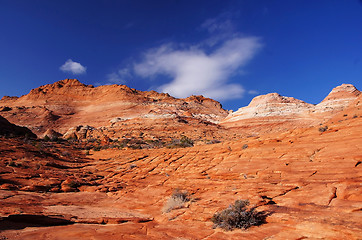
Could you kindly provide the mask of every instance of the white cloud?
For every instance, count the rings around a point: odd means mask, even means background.
[[[124,84],[128,78],[131,78],[131,74],[129,69],[128,68],[125,68],[121,69],[116,72],[111,73],[106,76],[107,78],[107,83],[105,84]]]
[[[259,92],[255,90],[250,90],[249,89],[248,94],[253,95],[259,94]]]
[[[86,73],[86,67],[82,66],[80,63],[72,61],[73,60],[69,59],[59,68],[64,72],[69,72],[73,74],[82,74]]]
[[[207,30],[208,30],[209,33],[213,33],[217,32],[218,33],[222,32],[226,33],[227,32],[232,33],[230,32],[235,32],[235,27],[231,19],[231,17],[232,17],[230,13],[224,13],[219,16],[215,18],[211,18],[206,20],[201,26],[203,28]]]
[[[206,20],[202,25],[201,23],[201,29],[209,31],[210,37],[206,39],[203,43],[209,46],[213,46],[221,42],[238,36],[239,34],[236,30],[233,19],[235,17],[233,13],[229,12],[224,12],[215,18],[211,18]]]
[[[141,62],[134,64],[134,72],[138,75],[144,77],[154,77],[160,74],[166,75],[172,78],[172,82],[159,86],[158,91],[166,92],[176,97],[187,97],[191,95],[200,94],[212,98],[220,100],[241,98],[245,91],[241,85],[228,83],[228,79],[251,59],[256,53],[261,46],[259,39],[254,37],[246,37],[234,36],[234,37],[224,41],[209,54],[199,45],[192,46],[186,49],[178,49],[174,46],[170,44],[161,46],[161,47],[147,51],[144,56]]]

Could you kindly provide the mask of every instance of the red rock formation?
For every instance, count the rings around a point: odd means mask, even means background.
[[[344,84],[335,88],[334,88],[328,96],[320,103],[316,105],[309,104],[297,99],[289,97],[283,97],[276,93],[272,93],[265,95],[255,97],[247,107],[244,107],[228,115],[221,123],[222,126],[235,128],[233,127],[241,128],[250,134],[258,134],[268,132],[274,132],[283,131],[300,127],[304,127],[321,124],[343,110],[361,94],[353,85],[348,84]]]
[[[1,235],[10,239],[55,239],[59,238],[78,239],[90,238],[149,239],[284,239],[358,239],[361,234],[360,211],[362,205],[361,176],[362,157],[361,152],[362,116],[361,95],[339,114],[327,121],[328,129],[323,132],[319,131],[319,126],[246,138],[212,145],[197,146],[185,149],[119,150],[91,151],[88,159],[77,150],[57,143],[43,150],[45,154],[39,156],[34,146],[6,139],[0,141],[0,152],[13,148],[17,150],[8,154],[7,159],[1,158],[1,185],[4,190],[0,192]],[[256,209],[270,212],[266,224],[246,230],[236,230],[228,232],[213,228],[210,219],[214,214],[238,199],[248,199]],[[193,200],[183,207],[164,213],[162,209],[175,189],[187,190]],[[33,226],[23,219],[33,215]],[[65,226],[51,226],[55,221],[62,222]],[[38,216],[44,216],[42,226]],[[36,171],[33,164],[40,164]],[[20,159],[8,164],[11,159]],[[66,150],[69,154],[60,154]]]
[[[237,124],[249,122],[248,126],[226,129],[210,122],[204,122],[198,115],[221,111],[217,102],[197,96],[182,100],[154,92],[140,92],[121,86],[90,87],[73,80],[64,80],[56,84],[44,86],[23,97],[2,100],[2,114],[9,116],[13,113],[23,121],[27,120],[40,125],[49,122],[60,128],[62,122],[74,127],[68,134],[76,138],[92,138],[98,134],[113,132],[132,135],[134,130],[139,134],[142,126],[142,136],[155,134],[165,129],[165,133],[195,132],[193,136],[201,136],[214,130],[226,139],[221,143],[184,148],[168,149],[86,149],[83,141],[49,141],[0,138],[0,239],[308,239],[359,239],[361,235],[362,181],[361,169],[362,165],[361,143],[362,125],[362,94],[348,86],[337,87],[320,105],[314,106],[292,98],[271,94],[254,99],[249,106],[241,109],[234,117],[238,117]],[[236,230],[229,232],[214,228],[210,220],[214,213],[223,209],[238,199],[248,199],[257,211],[268,211],[267,223],[244,230]],[[189,192],[190,201],[169,211],[162,210],[175,189]],[[75,125],[88,121],[85,113],[107,119],[111,116],[117,117],[107,126],[93,128],[85,124]],[[124,99],[113,106],[108,106],[118,95]],[[121,104],[136,101],[131,110]],[[109,109],[123,109],[121,114],[114,115]],[[93,103],[101,95],[110,99]],[[254,131],[258,136],[239,137]],[[113,144],[106,137],[99,144]],[[136,118],[125,119],[139,111]],[[105,124],[106,120],[100,119],[96,124]],[[37,113],[41,119],[30,119]],[[105,107],[104,116],[98,113]],[[64,102],[63,97],[69,101],[69,106]],[[324,123],[313,126],[308,123]],[[273,132],[267,133],[271,127]]]
[[[125,126],[123,123],[132,125],[130,127],[126,127],[129,132],[132,129],[142,131],[141,126],[135,126],[134,122],[141,122],[152,127],[159,123],[165,128],[164,131],[167,132],[168,125],[174,125],[174,120],[186,123],[198,123],[204,121],[208,125],[212,123],[217,123],[227,115],[227,111],[221,108],[221,104],[211,99],[205,98],[201,96],[194,96],[183,99],[177,99],[163,93],[158,93],[154,91],[144,92],[129,88],[124,85],[111,85],[95,87],[83,84],[74,79],[66,79],[55,83],[47,85],[31,90],[30,93],[19,98],[8,98],[4,97],[0,102],[0,106],[11,108],[13,110],[1,112],[1,115],[14,122],[19,125],[27,126],[33,130],[37,134],[43,135],[46,130],[51,128],[63,134],[67,132],[70,128],[82,125],[88,125],[96,128],[105,127],[114,127],[118,125],[124,130]],[[111,128],[111,133],[115,130]]]
[[[16,125],[11,123],[7,120],[4,118],[0,116],[0,134],[1,136],[14,137],[19,137],[36,138],[36,135],[30,131],[30,130],[25,127],[20,127]]]

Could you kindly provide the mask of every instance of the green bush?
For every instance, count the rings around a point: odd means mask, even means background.
[[[250,202],[247,200],[236,200],[236,202],[220,212],[215,213],[211,220],[214,224],[214,228],[219,227],[225,230],[232,230],[236,228],[239,229],[246,229],[252,226],[258,226],[266,222],[267,213],[263,212],[257,212],[254,208],[246,209]]]

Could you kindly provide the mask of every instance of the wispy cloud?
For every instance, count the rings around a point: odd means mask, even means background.
[[[206,20],[201,24],[201,28],[202,30],[206,30],[210,35],[206,40],[201,43],[209,46],[213,46],[219,44],[224,41],[235,37],[240,36],[240,34],[236,29],[234,22],[235,14],[234,14],[230,12],[224,12],[215,18],[211,18]]]
[[[80,63],[72,61],[73,60],[69,59],[59,68],[64,72],[69,72],[73,74],[82,74],[86,73],[86,67],[82,66]]]
[[[179,49],[172,44],[160,46],[159,48],[149,50],[145,54],[142,61],[134,65],[134,70],[137,75],[144,77],[153,77],[159,74],[163,74],[172,78],[172,82],[159,86],[158,91],[166,92],[176,97],[186,97],[192,95],[199,94],[220,100],[233,99],[242,97],[245,91],[241,84],[228,83],[228,78],[234,74],[237,69],[245,65],[255,54],[261,46],[259,39],[254,37],[235,37],[224,42],[208,55],[206,51],[199,47],[192,46],[187,49]]]
[[[249,89],[248,94],[253,95],[259,94],[259,92],[255,90],[250,90]]]
[[[107,83],[105,84],[125,84],[127,79],[131,78],[132,76],[129,69],[128,68],[124,68],[117,71],[118,72],[113,72],[107,75],[106,78]]]
[[[256,54],[262,46],[260,38],[251,36],[248,37],[235,30],[232,14],[226,13],[216,18],[207,20],[200,26],[199,30],[206,31],[209,36],[197,43],[190,44],[170,42],[154,48],[145,51],[141,56],[140,60],[129,65],[133,67],[125,68],[107,75],[107,84],[114,83],[123,83],[136,76],[149,79],[157,80],[158,76],[162,75],[171,80],[168,83],[155,85],[156,91],[165,92],[177,97],[187,97],[191,95],[202,95],[219,100],[235,99],[240,98],[247,92],[241,84],[229,81],[237,75],[241,76],[244,71],[245,66]]]
[[[217,17],[215,18],[211,18],[206,20],[201,24],[201,28],[205,28],[208,32],[213,34],[218,33],[216,34],[225,33],[231,33],[236,32],[235,30],[235,26],[232,19],[233,18],[233,14],[229,12],[224,12]]]

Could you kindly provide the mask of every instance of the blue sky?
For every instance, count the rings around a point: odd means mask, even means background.
[[[0,95],[20,96],[39,86],[67,78],[77,78],[83,83],[97,85],[118,83],[140,90],[154,90],[167,92],[176,97],[202,94],[220,101],[226,109],[237,109],[248,104],[255,95],[277,92],[285,96],[291,96],[314,104],[320,102],[334,87],[343,83],[350,83],[362,90],[362,2],[358,0],[200,0],[114,0],[95,1],[65,0],[0,0]]]

